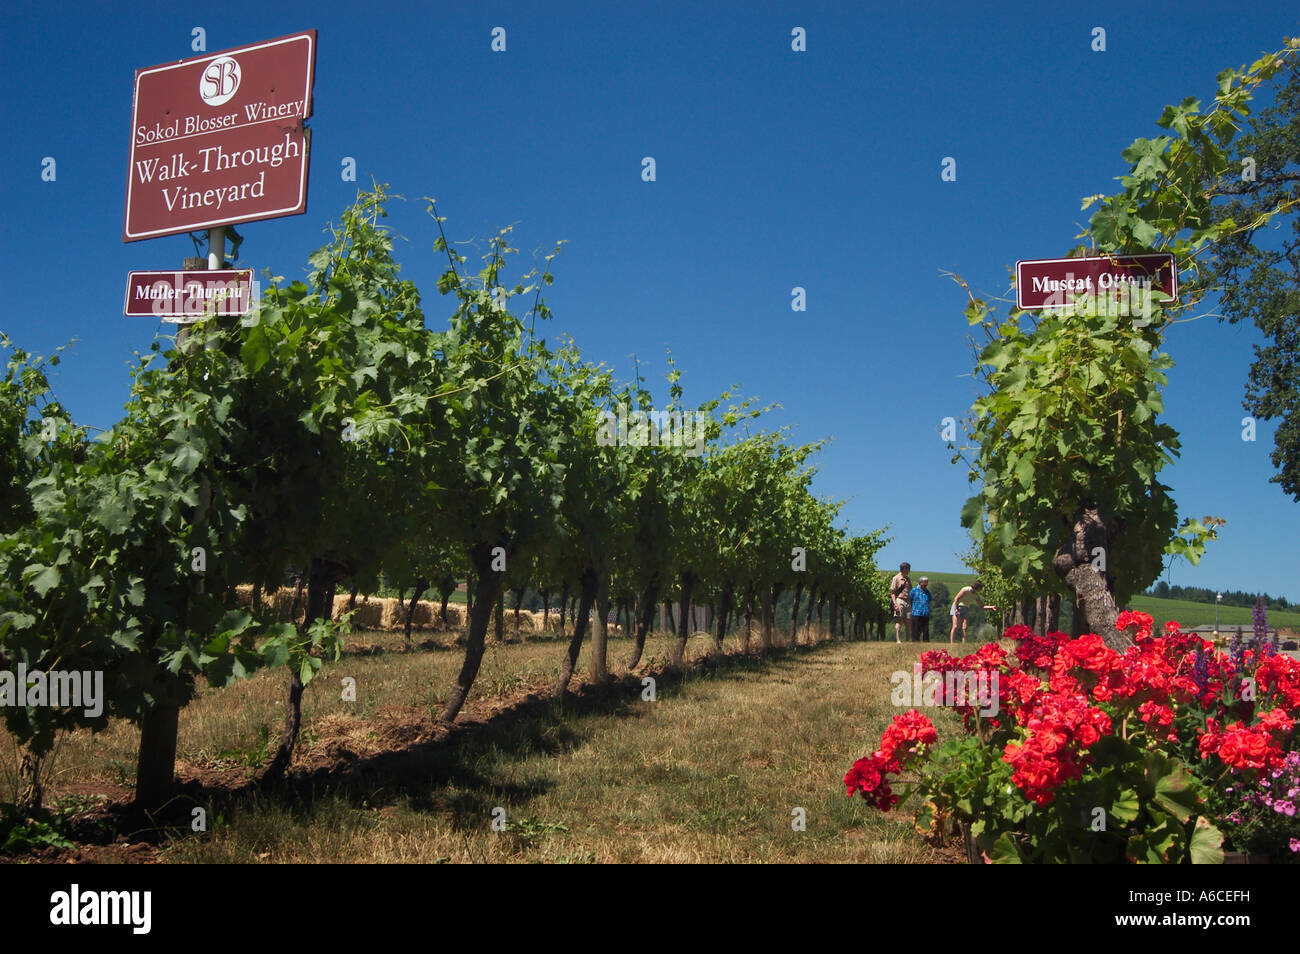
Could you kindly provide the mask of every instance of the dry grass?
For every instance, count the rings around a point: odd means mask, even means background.
[[[914,662],[918,649],[889,643],[833,643],[765,662],[732,660],[715,671],[661,680],[656,702],[643,701],[635,683],[621,692],[586,693],[575,701],[518,703],[523,694],[549,686],[558,673],[563,641],[490,642],[475,690],[470,721],[507,709],[478,727],[450,738],[430,720],[463,660],[459,647],[426,642],[423,652],[400,653],[401,633],[359,633],[343,660],[326,666],[304,694],[304,732],[295,770],[330,769],[308,796],[238,794],[215,806],[209,834],[177,838],[162,848],[160,860],[178,862],[395,862],[474,861],[619,862],[672,861],[908,862],[952,860],[924,844],[903,814],[882,815],[845,796],[841,778],[853,760],[874,748],[890,716],[889,674]],[[224,690],[206,690],[181,713],[178,776],[211,779],[222,770],[231,781],[250,775],[278,738],[286,678],[282,671],[264,673]],[[132,782],[138,731],[117,723],[96,738],[80,732],[65,739],[57,760],[54,793],[118,789]],[[673,638],[657,633],[647,644],[647,663],[667,662]],[[622,664],[631,641],[610,641],[610,664]],[[341,679],[356,679],[357,702],[341,700]],[[692,640],[692,657],[704,656],[712,641],[701,635]],[[792,810],[806,813],[806,832],[792,830]],[[506,831],[492,830],[493,810],[504,809]],[[0,763],[10,757],[13,743],[0,733]]]

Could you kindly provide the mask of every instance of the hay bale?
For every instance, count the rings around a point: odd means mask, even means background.
[[[389,630],[396,628],[400,625],[404,625],[404,610],[398,606],[397,598],[389,597],[374,601],[380,605],[380,624],[378,628]]]
[[[295,592],[293,588],[284,587],[271,591],[263,590],[261,594],[261,612],[269,614],[277,621],[289,621]],[[254,587],[250,584],[238,584],[236,588],[236,603],[239,608],[252,611],[252,598]],[[304,606],[306,595],[304,591]]]
[[[412,627],[422,629],[432,626],[437,614],[437,605],[427,601],[420,600],[415,602],[412,617]],[[404,628],[406,619],[405,611],[399,614],[399,625]]]
[[[296,588],[292,587],[281,587],[273,594],[264,594],[263,599],[264,605],[270,607],[276,619],[283,622],[293,620],[293,611]],[[305,607],[306,592],[304,587],[303,602]]]
[[[383,611],[382,600],[372,600],[365,602],[358,601],[354,608],[351,625],[354,630],[374,630],[381,629],[383,625]],[[344,609],[346,608],[346,599]]]

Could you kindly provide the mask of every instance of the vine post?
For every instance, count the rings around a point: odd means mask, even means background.
[[[162,807],[170,796],[174,781],[175,760],[178,740],[179,706],[161,703],[143,716],[137,766],[136,806],[148,811]],[[218,226],[207,229],[207,271],[224,269],[225,227]],[[201,530],[207,519],[207,508],[211,491],[209,480],[206,474],[200,477],[199,501],[193,520]],[[190,327],[189,322],[182,322],[178,328],[177,345],[183,362]],[[204,594],[204,577],[200,574],[191,574],[192,594]],[[188,266],[189,259],[182,266]]]

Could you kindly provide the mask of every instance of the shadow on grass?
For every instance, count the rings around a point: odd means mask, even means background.
[[[202,807],[210,819],[271,802],[296,813],[310,813],[321,799],[340,798],[355,807],[381,807],[405,799],[417,810],[448,814],[452,826],[462,830],[481,828],[497,805],[518,809],[551,788],[545,780],[502,782],[495,768],[500,759],[523,759],[534,755],[559,756],[584,744],[596,730],[591,720],[598,717],[639,718],[647,713],[642,703],[645,677],[654,678],[656,698],[675,698],[688,684],[705,679],[739,679],[772,671],[775,667],[833,644],[829,642],[774,650],[766,656],[738,653],[705,656],[681,668],[645,665],[637,672],[617,675],[601,684],[580,684],[560,699],[534,692],[477,718],[478,706],[469,706],[456,724],[435,724],[436,737],[357,757],[340,756],[330,764],[292,774],[271,785],[255,780],[208,782],[193,780],[179,786],[173,799],[159,812],[145,813],[128,804],[113,804],[73,828],[78,842],[103,845],[119,837],[156,844],[189,834],[194,808]]]

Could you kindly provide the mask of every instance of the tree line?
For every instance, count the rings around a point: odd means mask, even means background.
[[[1219,602],[1223,605],[1253,608],[1258,600],[1262,600],[1266,610],[1288,610],[1296,606],[1284,597],[1274,597],[1264,593],[1257,594],[1234,590],[1226,590],[1218,591],[1203,587],[1171,585],[1164,581],[1160,581],[1148,591],[1146,595],[1159,598],[1178,599],[1210,604]],[[1218,594],[1222,595],[1222,601],[1215,600]]]

